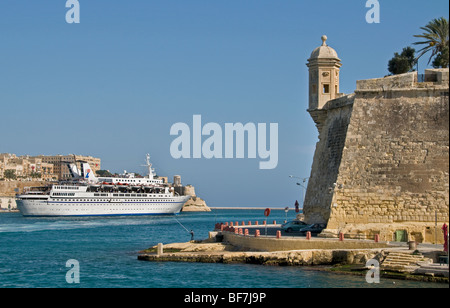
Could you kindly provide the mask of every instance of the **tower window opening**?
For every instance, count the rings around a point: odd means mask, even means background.
[[[327,94],[330,93],[330,89],[329,84],[324,84],[323,87],[323,94]]]

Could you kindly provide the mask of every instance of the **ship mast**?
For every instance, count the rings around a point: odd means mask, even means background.
[[[147,153],[146,156],[146,165],[143,166],[146,166],[148,169],[148,177],[151,181],[152,180],[155,174],[154,173],[155,169],[153,167],[152,169],[152,164],[150,162],[150,154]]]

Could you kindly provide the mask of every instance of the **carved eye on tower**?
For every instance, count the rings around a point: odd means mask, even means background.
[[[331,74],[328,72],[323,72],[322,75],[323,77],[327,77]]]

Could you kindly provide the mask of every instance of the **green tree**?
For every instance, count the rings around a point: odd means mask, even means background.
[[[416,58],[418,59],[427,53],[431,51],[431,54],[428,63],[429,64],[434,57],[436,57],[432,64],[436,68],[440,67],[444,68],[449,66],[449,27],[448,20],[444,17],[440,17],[442,18],[434,19],[425,26],[420,28],[425,32],[419,35],[414,35],[414,37],[424,39],[423,41],[419,41],[414,43],[414,45],[425,45],[420,51],[419,49],[420,55]]]
[[[447,46],[441,53],[437,54],[435,58],[432,63],[433,67],[436,68],[442,68],[449,67],[449,49]]]
[[[42,174],[37,172],[31,172],[30,176],[33,178],[42,178]]]
[[[6,179],[10,179],[15,180],[17,179],[16,172],[16,171],[12,169],[8,169],[4,171],[4,176]]]
[[[110,173],[109,170],[98,170],[97,172],[96,170],[96,175],[100,177],[111,177],[114,175]]]
[[[394,57],[389,61],[388,65],[388,69],[390,73],[394,75],[406,73],[412,71],[415,63],[416,63],[415,54],[415,49],[410,47],[406,47],[405,49],[404,47],[401,54],[397,53],[394,53]]]

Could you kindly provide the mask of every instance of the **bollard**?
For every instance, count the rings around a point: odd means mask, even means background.
[[[239,234],[239,228],[234,228],[234,232],[235,234]]]
[[[239,231],[238,232],[239,235],[243,235],[243,231],[242,228],[238,228]]]
[[[257,221],[255,221],[255,225],[259,225],[259,222]]]
[[[273,225],[276,225],[276,220],[273,220]]]
[[[339,241],[344,241],[344,234],[343,233],[339,233]]]
[[[233,222],[230,222],[229,226],[231,227],[235,226],[233,224]]]
[[[236,221],[235,224],[237,226],[239,226],[239,222]]]
[[[276,234],[276,238],[279,239],[281,238],[281,232],[279,229]]]
[[[311,239],[311,233],[312,232],[308,231],[306,233],[306,239],[309,240]]]
[[[266,225],[267,223],[267,221],[265,219],[263,222],[263,225]]]
[[[256,230],[255,231],[255,237],[259,237],[260,235],[260,230],[258,229]]]
[[[375,238],[374,239],[377,244],[379,241],[379,234],[375,234]]]
[[[245,226],[245,221],[242,221],[241,224],[243,226]]]
[[[247,229],[244,230],[244,235],[247,236],[249,235],[249,230]]]
[[[413,251],[417,249],[417,242],[415,241],[410,241],[408,242],[409,248],[409,250],[413,250]]]
[[[220,229],[222,232],[224,231],[225,227],[225,225],[221,224]]]
[[[157,255],[159,256],[163,254],[163,245],[162,243],[158,243],[157,248]]]
[[[228,227],[229,226],[228,222],[225,222],[225,226]]]
[[[250,221],[248,221],[248,225],[251,226],[252,224],[252,222]]]

